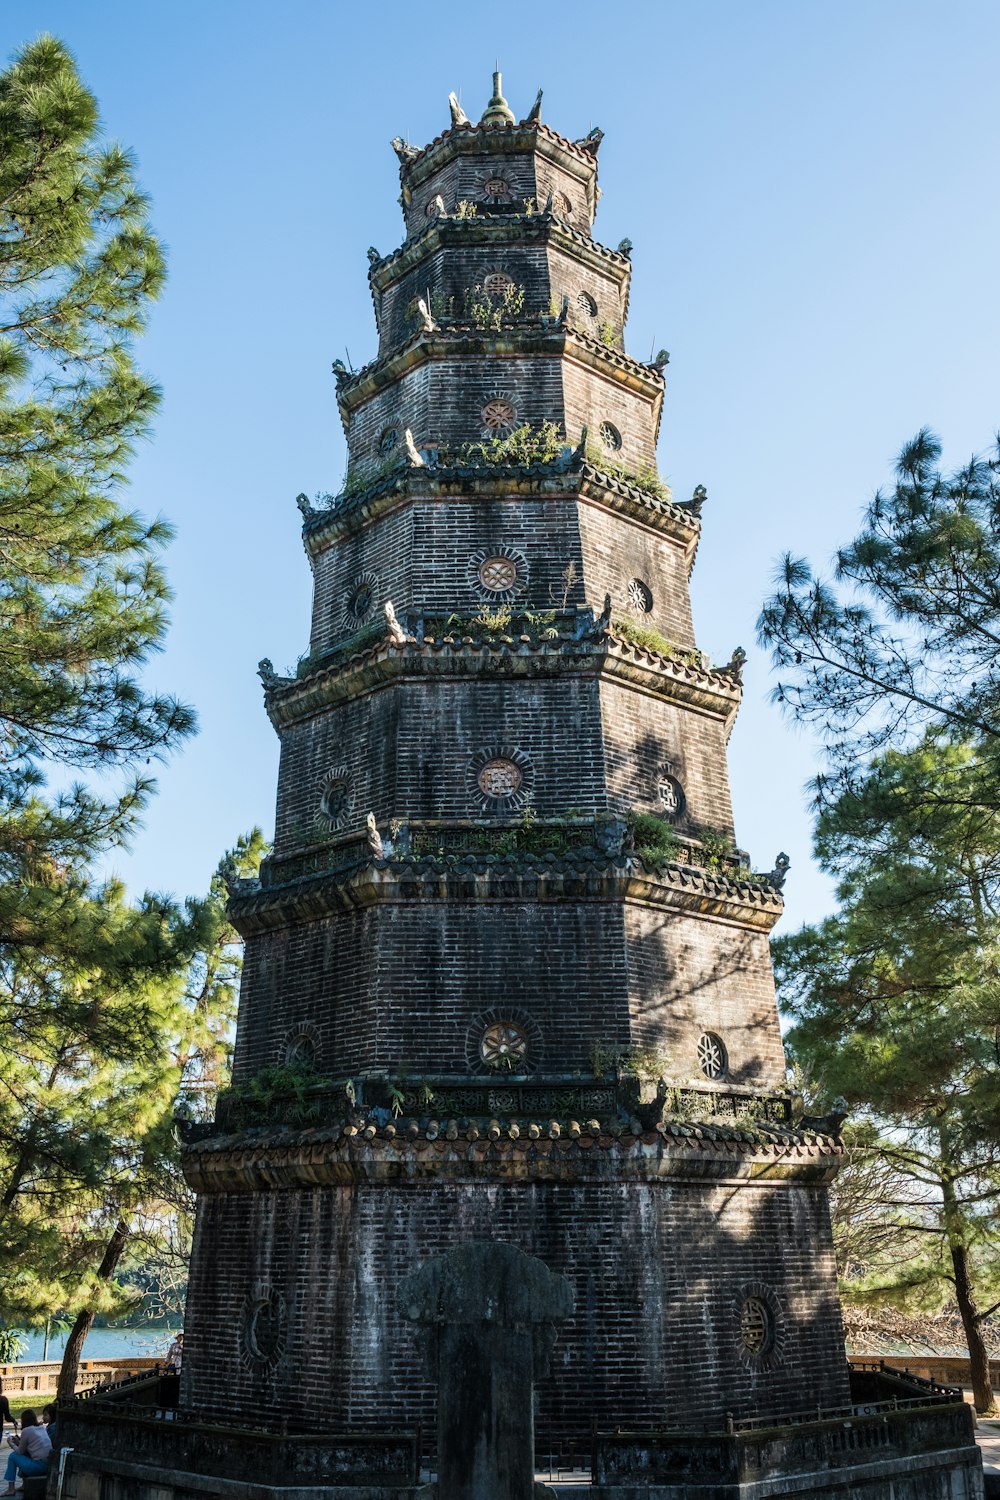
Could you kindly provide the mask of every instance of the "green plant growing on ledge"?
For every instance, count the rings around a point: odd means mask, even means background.
[[[728,860],[735,858],[737,854],[735,843],[731,837],[711,828],[699,828],[696,835],[704,851],[706,868],[718,869]]]
[[[665,819],[656,815],[630,809],[626,816],[639,856],[650,863],[675,862],[681,850],[681,842],[673,826]]]
[[[652,625],[642,623],[636,618],[622,614],[617,614],[613,617],[612,628],[615,634],[635,645],[684,664],[700,668],[705,665],[701,651],[687,649],[666,637]]]
[[[645,1047],[616,1045],[599,1038],[591,1047],[591,1061],[595,1077],[602,1077],[615,1072],[638,1079],[641,1084],[655,1084],[669,1073],[672,1065],[672,1056],[668,1051],[652,1046]]]
[[[527,465],[552,462],[563,454],[564,441],[559,426],[552,421],[544,421],[536,428],[529,423],[522,424],[507,435],[464,444],[459,451],[459,461],[500,465]]]
[[[464,303],[464,316],[478,328],[499,331],[504,323],[511,323],[521,315],[525,298],[525,286],[511,283],[505,286],[499,295],[490,294],[479,284],[465,292]]]
[[[446,296],[443,292],[437,290],[431,293],[430,302],[430,309],[432,316],[436,319],[449,319],[455,317],[455,296]]]
[[[672,497],[670,489],[660,478],[654,466],[646,464],[632,470],[610,460],[606,451],[589,442],[585,451],[586,460],[592,467],[648,494],[659,500],[670,501]]]
[[[508,606],[501,605],[491,609],[484,605],[473,618],[472,623],[479,626],[489,634],[502,635],[508,631],[513,618],[513,610]]]
[[[374,645],[386,637],[386,626],[380,621],[375,621],[363,626],[332,648],[321,652],[308,652],[298,659],[294,675],[300,679],[308,676],[319,667],[340,657],[351,654]]]
[[[306,1125],[318,1119],[320,1110],[319,1101],[309,1096],[320,1079],[314,1069],[300,1063],[295,1065],[286,1064],[263,1068],[241,1084],[234,1085],[220,1094],[221,1111],[230,1125],[245,1125],[278,1113],[283,1123]]]
[[[598,335],[600,343],[606,347],[611,348],[616,346],[617,342],[617,337],[613,326],[610,322],[602,321],[598,327]]]

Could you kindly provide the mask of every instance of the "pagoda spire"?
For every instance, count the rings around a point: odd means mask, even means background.
[[[514,115],[502,93],[502,75],[499,68],[493,73],[493,93],[479,124],[515,124],[515,119]]]

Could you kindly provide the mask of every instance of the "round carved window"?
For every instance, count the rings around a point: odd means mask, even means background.
[[[773,1315],[764,1300],[755,1296],[749,1296],[743,1301],[740,1314],[740,1341],[746,1351],[752,1355],[761,1356],[768,1352],[773,1342]]]
[[[558,191],[553,194],[552,207],[554,213],[565,219],[569,219],[572,214],[572,205],[565,193]]]
[[[653,595],[647,584],[642,579],[634,578],[628,582],[627,592],[629,607],[634,613],[650,613],[653,608]]]
[[[480,1053],[482,1060],[488,1067],[516,1071],[525,1058],[528,1050],[528,1039],[524,1028],[516,1020],[504,1019],[491,1023],[484,1031],[480,1045]]]
[[[658,785],[658,794],[661,807],[665,816],[675,819],[680,817],[684,809],[684,801],[683,792],[679,782],[672,776],[667,775],[660,778]]]
[[[495,397],[486,402],[482,410],[481,417],[485,435],[489,437],[505,436],[512,432],[516,424],[516,413],[513,404],[505,398]]]
[[[327,780],[322,791],[320,804],[322,813],[332,828],[340,827],[346,822],[349,809],[350,789],[349,778],[345,775],[334,775]]]
[[[697,1046],[697,1056],[700,1069],[706,1077],[712,1080],[721,1079],[727,1073],[728,1061],[726,1049],[721,1039],[715,1033],[705,1032],[700,1037]]]
[[[600,436],[603,444],[609,451],[619,451],[623,445],[621,433],[612,423],[605,421],[600,425]]]
[[[520,790],[523,778],[520,768],[512,759],[496,758],[487,761],[480,769],[478,777],[479,786],[484,796],[496,800],[509,800],[514,798]]]
[[[517,568],[510,558],[503,556],[490,556],[485,559],[478,570],[479,579],[483,587],[493,593],[505,592],[512,588],[517,580]]]
[[[512,277],[501,271],[493,271],[486,274],[483,279],[483,289],[490,296],[502,295],[507,289],[513,287],[514,283]]]
[[[316,1044],[311,1036],[303,1033],[295,1036],[288,1043],[285,1050],[285,1062],[289,1067],[301,1069],[310,1069],[314,1066],[316,1058]]]
[[[594,298],[585,290],[581,290],[578,294],[576,299],[578,308],[588,316],[592,318],[596,318],[598,313],[598,307]]]
[[[374,574],[366,573],[355,580],[348,594],[345,604],[345,612],[348,624],[362,624],[372,615],[375,605],[378,580]]]
[[[271,1287],[259,1284],[244,1305],[240,1331],[243,1362],[250,1367],[259,1369],[275,1364],[282,1354],[286,1339],[285,1305],[283,1297]]]
[[[426,205],[424,210],[425,216],[431,219],[435,219],[440,215],[441,209],[436,195]]]
[[[509,201],[511,197],[511,189],[506,180],[499,176],[491,176],[483,182],[482,193],[483,199],[490,203],[501,203]]]
[[[388,426],[382,432],[379,441],[379,451],[383,456],[387,456],[393,452],[397,445],[399,437],[398,429],[393,426]]]
[[[516,747],[499,745],[473,753],[469,765],[471,788],[483,812],[504,816],[519,810],[530,802],[534,781],[534,769],[530,757]]]

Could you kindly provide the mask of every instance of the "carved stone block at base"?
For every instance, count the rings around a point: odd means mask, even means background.
[[[439,1496],[448,1500],[535,1500],[533,1390],[535,1378],[545,1373],[558,1322],[572,1314],[574,1299],[571,1284],[540,1261],[509,1244],[472,1242],[427,1262],[401,1283],[397,1298],[404,1317],[421,1325],[437,1387]]]

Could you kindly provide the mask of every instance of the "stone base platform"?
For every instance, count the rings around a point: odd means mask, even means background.
[[[435,1487],[430,1485],[385,1486],[377,1485],[307,1485],[291,1480],[288,1484],[256,1483],[243,1479],[230,1479],[155,1466],[74,1454],[68,1456],[62,1494],[65,1500],[192,1500],[197,1497],[224,1497],[228,1500],[434,1500]]]
[[[719,1433],[676,1432],[595,1434],[593,1500],[982,1500],[984,1493],[981,1453],[976,1443],[972,1411],[956,1392],[926,1398],[862,1402],[846,1413]]]

